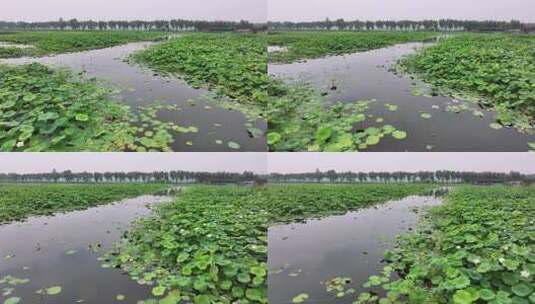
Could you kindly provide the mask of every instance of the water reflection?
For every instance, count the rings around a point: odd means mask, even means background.
[[[364,291],[361,287],[368,277],[381,271],[383,266],[381,263],[384,251],[392,246],[394,237],[399,234],[406,232],[418,222],[420,208],[435,206],[441,203],[440,196],[445,194],[446,189],[437,189],[431,196],[413,196],[397,201],[391,201],[375,207],[326,218],[309,220],[305,223],[296,223],[271,227],[268,234],[269,249],[268,254],[269,278],[268,285],[269,304],[291,303],[293,297],[301,293],[307,293],[311,298],[306,302],[315,303],[325,303],[348,304],[354,302],[356,293]],[[335,295],[326,291],[325,281],[336,277],[351,277],[353,282],[347,286],[357,289],[355,295],[337,299]]]
[[[122,233],[135,219],[150,214],[148,204],[155,204],[168,201],[172,198],[165,196],[143,196],[114,204],[48,217],[34,217],[25,222],[0,226],[0,278],[9,275],[20,279],[29,278],[29,283],[16,286],[11,296],[21,297],[21,303],[72,303],[82,299],[86,303],[114,303],[117,295],[122,294],[126,296],[124,303],[134,303],[151,297],[150,288],[138,285],[120,270],[103,268],[97,258],[111,248],[112,244],[118,241]],[[36,295],[36,290],[53,286],[62,286],[62,292],[56,296]]]
[[[407,43],[377,50],[340,56],[333,56],[290,64],[269,64],[269,75],[281,78],[290,83],[303,81],[311,84],[320,92],[329,93],[326,97],[329,102],[339,101],[350,103],[359,100],[373,100],[369,112],[374,117],[356,127],[363,128],[377,125],[374,121],[378,118],[384,118],[384,124],[390,124],[407,132],[409,137],[400,141],[387,136],[377,145],[369,148],[365,151],[387,151],[394,152],[403,151],[482,152],[495,151],[512,152],[528,150],[527,142],[535,141],[535,135],[523,134],[511,128],[495,130],[488,126],[494,121],[495,113],[490,111],[482,111],[485,117],[475,117],[473,110],[480,110],[476,104],[466,103],[467,107],[473,109],[456,113],[448,111],[448,107],[459,106],[460,102],[451,98],[439,96],[415,96],[411,93],[415,87],[421,87],[423,84],[406,76],[401,76],[389,70],[400,57],[413,53],[416,49],[426,46],[422,43]],[[396,111],[389,111],[388,104],[399,105]],[[431,113],[431,119],[422,119],[421,113]],[[337,90],[331,91],[333,83]]]

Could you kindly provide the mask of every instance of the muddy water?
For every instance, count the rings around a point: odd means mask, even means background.
[[[30,279],[29,283],[18,285],[10,296],[21,297],[21,303],[74,303],[79,300],[84,300],[84,303],[115,303],[117,294],[123,294],[127,299],[121,303],[134,303],[151,297],[149,288],[141,286],[117,269],[105,269],[97,259],[108,250],[120,239],[121,234],[134,219],[150,214],[147,205],[168,201],[172,198],[165,196],[143,196],[133,199],[129,199],[110,205],[48,217],[34,217],[23,223],[16,223],[0,226],[0,279],[7,275],[21,279]],[[57,295],[37,295],[36,290],[60,285],[63,291]],[[0,292],[0,302],[6,300]],[[74,255],[67,254],[70,250],[75,250]],[[0,284],[0,290],[9,286]]]
[[[439,205],[442,200],[437,196],[411,196],[398,201],[391,201],[378,206],[327,218],[309,220],[305,223],[298,223],[271,227],[268,232],[269,300],[270,304],[292,303],[293,296],[306,292],[310,297],[307,303],[337,304],[349,304],[353,302],[357,294],[364,291],[361,287],[370,275],[378,274],[384,266],[381,262],[385,250],[392,247],[394,236],[406,232],[418,222],[421,208]],[[351,277],[353,282],[346,287],[356,288],[357,293],[338,299],[332,294],[327,292],[324,282],[335,277]]]
[[[400,57],[413,53],[418,48],[424,47],[423,43],[409,43],[377,50],[340,56],[334,56],[290,64],[270,64],[269,69],[270,75],[282,78],[289,82],[298,81],[305,81],[314,85],[318,91],[328,93],[327,101],[353,102],[359,100],[377,100],[371,104],[369,113],[376,117],[384,118],[384,124],[390,124],[407,132],[409,137],[400,141],[387,136],[377,145],[369,148],[365,151],[415,151],[498,152],[528,151],[527,142],[535,141],[535,135],[527,135],[510,128],[495,130],[488,126],[494,121],[495,114],[491,111],[483,111],[485,116],[481,118],[474,116],[471,111],[464,111],[458,114],[446,111],[447,105],[459,105],[450,98],[438,96],[430,98],[422,96],[412,96],[413,84],[423,85],[407,76],[399,76],[388,70]],[[394,104],[399,106],[397,111],[391,113],[384,104]],[[432,119],[424,119],[420,117],[421,112],[426,112],[432,115]],[[374,123],[363,123],[357,127],[363,128],[375,125]],[[478,108],[476,104],[465,103],[472,108]],[[334,91],[330,90],[334,85],[338,89]]]
[[[1,62],[16,64],[28,63],[35,61],[52,66],[67,67],[76,71],[84,71],[86,76],[106,80],[114,86],[122,90],[120,96],[123,102],[134,108],[138,106],[147,106],[157,102],[164,105],[178,105],[182,111],[160,111],[157,118],[165,122],[170,121],[186,127],[193,126],[200,128],[198,133],[179,134],[175,138],[175,142],[172,146],[173,151],[193,151],[214,152],[237,151],[262,152],[267,150],[265,136],[251,137],[247,130],[248,119],[240,112],[217,106],[217,101],[209,102],[214,97],[208,90],[192,88],[180,79],[160,75],[138,65],[128,63],[124,61],[130,54],[148,47],[152,43],[132,43],[120,46],[103,49],[38,58],[25,58],[5,60]],[[253,126],[265,132],[267,125],[265,121],[257,120],[252,122]],[[227,143],[231,141],[239,143],[241,148],[237,150],[230,149]],[[224,144],[217,144],[215,140],[221,140]],[[185,144],[189,141],[193,142],[192,146]]]

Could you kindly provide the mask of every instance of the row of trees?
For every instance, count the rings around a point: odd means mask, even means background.
[[[149,21],[137,20],[127,21],[123,20],[101,21],[92,21],[94,20],[80,21],[76,19],[65,20],[61,19],[57,21],[37,22],[14,22],[0,21],[0,29],[7,30],[126,30],[149,31],[190,31],[194,30],[205,31],[229,31],[245,29],[255,30],[260,26],[246,21],[235,22],[229,21],[206,21],[177,19],[169,20],[159,20]]]
[[[436,20],[426,20],[418,21],[404,20],[396,21],[392,20],[380,21],[362,21],[358,20],[350,21],[346,21],[343,19],[334,20],[326,19],[325,21],[307,22],[268,22],[268,28],[271,30],[338,30],[371,31],[375,30],[384,31],[393,31],[397,30],[404,31],[498,31],[521,30],[522,24],[520,21],[514,20],[508,22],[504,21],[495,21],[491,20],[485,21],[444,19]]]
[[[0,174],[0,182],[58,182],[81,183],[98,183],[107,182],[118,183],[141,182],[159,182],[182,183],[203,183],[212,184],[235,183],[240,183],[256,181],[258,177],[252,172],[237,173],[223,172],[215,172],[217,173],[205,172],[173,171],[166,172],[162,171],[148,172],[81,172],[75,173],[69,170],[61,172],[55,171],[48,173],[20,174],[11,173],[7,174]]]
[[[263,183],[267,180],[276,183],[315,183],[328,182],[355,183],[424,182],[459,183],[479,183],[484,184],[488,183],[535,182],[535,176],[525,175],[515,172],[506,173],[484,172],[439,171],[403,172],[337,172],[333,170],[323,172],[318,170],[314,172],[306,173],[285,174],[273,173],[268,176],[259,176],[251,172],[236,173],[224,172],[213,173],[207,172],[173,171],[137,172],[82,172],[76,173],[69,171],[59,172],[55,171],[49,173],[17,174],[13,173],[5,174],[0,174],[0,182],[68,182],[72,183],[111,182],[117,183],[140,182],[200,183],[214,184],[235,183]]]
[[[517,172],[504,173],[488,172],[472,172],[444,171],[428,172],[430,171],[412,172],[337,172],[333,170],[324,172],[317,170],[316,172],[291,174],[280,174],[274,173],[270,175],[269,182],[296,183],[309,183],[332,182],[350,183],[361,182],[367,182],[386,183],[393,182],[397,183],[402,182],[430,182],[451,183],[469,183],[484,184],[499,183],[522,182],[535,182],[535,176],[524,175]]]

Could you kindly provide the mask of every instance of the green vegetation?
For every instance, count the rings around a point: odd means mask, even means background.
[[[19,66],[8,66],[0,65],[0,151],[22,151],[26,152],[45,151],[170,151],[170,146],[174,141],[173,133],[197,133],[199,128],[192,126],[182,126],[169,122],[162,122],[157,119],[157,113],[162,110],[173,111],[181,111],[176,105],[166,106],[157,104],[139,108],[133,113],[129,107],[121,104],[113,98],[115,91],[96,81],[75,76],[67,70],[54,70],[39,63]]]
[[[306,32],[276,32],[268,36],[268,43],[272,46],[278,46],[288,48],[284,51],[272,52],[269,56],[269,62],[283,63],[292,62],[301,59],[312,58],[316,58],[328,55],[336,55],[355,52],[359,52],[386,47],[396,44],[409,42],[422,41],[435,37],[438,33],[424,32],[313,32],[310,31]]]
[[[303,151],[316,152],[320,151],[331,152],[354,151],[364,150],[379,143],[386,136],[391,136],[399,141],[407,137],[407,133],[389,124],[384,123],[384,118],[376,117],[366,113],[372,101],[356,101],[352,103],[346,103],[338,102],[329,104],[309,86],[301,85],[288,85],[283,89],[287,91],[272,99],[268,105],[268,116],[269,132],[267,136],[268,145],[271,151]]]
[[[441,93],[461,99],[474,101],[486,107],[494,108],[497,112],[497,121],[506,126],[514,126],[520,129],[531,129],[535,120],[535,37],[526,35],[494,34],[463,34],[440,40],[435,46],[427,48],[401,61],[403,69],[416,74],[425,81],[433,85],[435,90]]]
[[[0,47],[0,58],[28,56],[40,56],[63,53],[89,50],[110,47],[132,42],[155,40],[163,38],[167,34],[160,32],[124,31],[74,31],[70,32],[60,31],[51,31],[49,32],[43,31],[41,32],[17,32],[10,34],[4,34],[0,35],[0,41],[31,46],[31,48],[18,49],[19,51],[12,50],[6,52],[11,52],[13,56],[7,56],[3,57],[4,52]]]
[[[107,256],[106,265],[120,267],[130,273],[131,277],[139,283],[154,286],[152,291],[155,297],[165,296],[172,304],[181,299],[192,301],[196,304],[225,303],[267,303],[267,228],[275,223],[333,214],[363,207],[387,200],[424,192],[431,189],[430,185],[411,184],[407,185],[276,185],[260,188],[199,186],[187,189],[173,202],[156,207],[154,216],[138,221],[115,250]]]
[[[402,237],[395,249],[386,253],[385,257],[389,262],[381,276],[371,276],[365,287],[373,288],[371,293],[362,293],[356,303],[428,303],[455,303],[459,304],[480,303],[535,303],[535,234],[533,218],[535,217],[535,187],[517,187],[499,186],[487,187],[465,186],[457,188],[447,196],[446,203],[433,209],[415,232]],[[387,291],[383,299],[375,293],[382,290]]]
[[[13,47],[4,47],[0,46],[0,59],[5,58],[11,58],[20,57],[24,56],[25,52],[23,48]]]
[[[22,220],[30,216],[49,215],[60,212],[65,212],[83,209],[111,202],[130,197],[133,197],[145,194],[153,194],[168,188],[163,184],[0,184],[0,223]]]
[[[269,125],[268,144],[271,151],[320,151],[333,152],[366,150],[370,147],[378,144],[386,136],[391,136],[398,141],[407,138],[407,133],[385,122],[383,117],[374,117],[366,113],[372,101],[356,101],[352,103],[346,103],[338,102],[328,103],[323,96],[325,92],[317,92],[307,84],[283,84],[281,80],[272,79],[272,88],[269,92],[270,100],[268,104],[268,121]],[[284,32],[268,35],[268,44],[286,48],[286,50],[269,53],[270,62],[290,62],[300,59],[363,51],[389,46],[394,44],[415,41],[421,41],[435,37],[437,33],[417,32]],[[392,105],[391,111],[395,111],[398,106]]]
[[[246,104],[250,107],[257,107],[256,114],[260,115],[267,102],[267,91],[270,85],[269,77],[267,75],[267,54],[265,40],[261,35],[215,34],[196,33],[182,36],[169,42],[156,45],[138,53],[133,56],[134,60],[144,63],[155,70],[163,72],[182,76],[192,87],[200,87],[205,86],[222,96],[226,96],[241,103]]]
[[[110,100],[108,96],[110,91],[98,85],[95,81],[78,79],[72,76],[69,72],[61,70],[53,70],[40,64],[31,64],[20,66],[6,66],[0,65],[0,151],[34,151],[115,150],[119,148],[121,134],[128,129],[128,108]]]

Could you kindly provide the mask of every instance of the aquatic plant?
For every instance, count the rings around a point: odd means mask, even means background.
[[[267,142],[271,151],[303,151],[316,152],[321,151],[330,152],[353,151],[364,150],[379,143],[386,136],[390,136],[400,140],[405,138],[407,134],[384,122],[382,118],[378,120],[366,113],[372,101],[356,101],[352,103],[328,103],[308,85],[285,85],[285,92],[272,98],[268,105],[268,129]]]
[[[24,49],[16,47],[4,47],[0,46],[0,59],[4,58],[8,58],[21,57],[25,55],[26,54]]]
[[[267,91],[270,85],[269,77],[267,75],[267,54],[265,41],[261,35],[216,34],[197,33],[184,35],[171,41],[153,46],[134,55],[133,59],[138,62],[144,63],[154,70],[179,76],[194,87],[206,87],[218,94],[257,109],[257,115],[261,115],[267,102]]]
[[[269,62],[278,63],[284,63],[293,62],[302,59],[316,58],[328,55],[337,55],[365,51],[382,48],[396,44],[410,42],[423,41],[435,37],[438,33],[422,32],[353,32],[349,31],[333,32],[320,32],[307,31],[303,32],[276,32],[268,34],[268,44],[271,46],[277,46],[284,47],[286,51],[273,52],[269,54]]]
[[[173,202],[156,207],[153,216],[136,222],[120,244],[106,257],[106,264],[121,268],[140,284],[153,286],[152,292],[155,297],[171,297],[170,303],[176,303],[182,300],[199,304],[222,303],[267,303],[267,230],[270,224],[332,214],[360,208],[391,199],[427,191],[432,186],[415,184],[403,185],[272,185],[262,188],[252,188],[232,186],[196,186],[185,190]]]
[[[196,133],[200,130],[194,126],[182,126],[173,122],[164,122],[158,119],[157,115],[161,110],[174,111],[181,111],[176,105],[161,105],[157,103],[132,110],[118,101],[116,90],[110,88],[105,84],[93,79],[84,78],[79,75],[73,75],[69,70],[56,70],[37,63],[19,66],[0,66],[0,151],[22,151],[26,152],[49,151],[171,151],[170,145],[174,142],[175,134]]]
[[[446,202],[441,206],[434,208],[420,224],[417,230],[400,238],[395,249],[384,253],[388,264],[381,275],[372,276],[364,286],[372,291],[361,294],[355,303],[425,303],[455,303],[459,304],[480,303],[535,303],[535,227],[533,219],[535,215],[535,187],[522,187],[499,186],[487,187],[465,186],[457,188],[447,196]]]
[[[30,216],[49,215],[60,212],[65,212],[83,209],[111,202],[130,197],[133,197],[145,194],[153,194],[161,191],[167,188],[167,185],[146,183],[144,184],[0,184],[0,223],[4,223],[22,220]]]
[[[34,32],[28,31],[23,31],[0,35],[0,41],[31,46],[30,48],[15,50],[10,50],[8,54],[4,58],[10,58],[26,56],[40,56],[63,53],[105,48],[119,45],[131,42],[148,41],[164,38],[167,34],[160,32],[128,31],[53,31],[49,32],[45,31]],[[2,49],[0,46],[0,58],[2,58]]]
[[[535,38],[527,35],[495,34],[463,34],[440,40],[436,45],[423,49],[417,53],[402,60],[400,64],[407,71],[433,85],[434,89],[442,94],[449,95],[462,100],[475,101],[484,107],[491,108],[497,111],[496,121],[505,126],[513,126],[522,130],[532,129],[535,121],[535,58],[534,54]]]

